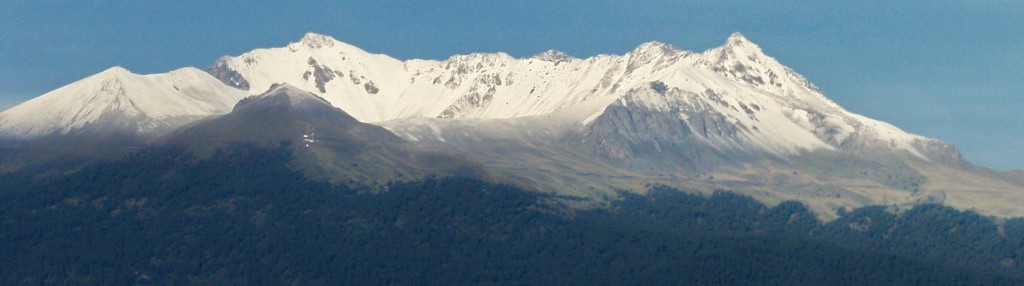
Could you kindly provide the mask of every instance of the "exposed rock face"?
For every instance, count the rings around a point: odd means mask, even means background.
[[[553,63],[557,66],[562,63],[570,62],[574,60],[579,60],[560,51],[554,50],[549,50],[530,58]]]
[[[227,58],[225,57],[220,59],[205,71],[207,72],[225,84],[245,91],[250,91],[250,86],[247,80],[226,64]]]

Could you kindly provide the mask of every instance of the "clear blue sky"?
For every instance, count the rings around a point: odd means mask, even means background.
[[[442,59],[454,54],[501,51],[522,57],[555,48],[580,58],[602,53],[621,54],[646,41],[660,41],[696,52],[722,44],[730,33],[738,30],[772,56],[807,77],[848,110],[892,123],[906,130],[956,144],[970,161],[999,169],[1024,168],[1024,56],[1024,1],[499,1],[95,1],[33,1],[7,0],[0,2],[0,110],[117,64],[138,73],[164,72],[185,66],[206,67],[222,55],[237,55],[255,48],[283,46],[310,31],[329,35],[372,52],[388,54],[401,59],[416,58]]]

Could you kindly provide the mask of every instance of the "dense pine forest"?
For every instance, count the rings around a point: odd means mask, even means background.
[[[16,172],[0,177],[0,285],[238,284],[251,285],[511,284],[750,285],[1024,285],[1024,220],[1003,221],[930,204],[897,213],[875,206],[849,211],[833,222],[820,223],[808,209],[793,201],[769,208],[750,198],[725,192],[702,196],[656,186],[646,195],[625,194],[609,206],[584,210],[564,207],[573,198],[550,196],[466,178],[435,178],[417,182],[392,183],[385,192],[312,182],[289,167],[290,151],[247,146],[231,149],[202,160],[170,146],[145,150],[118,161],[93,165],[62,175],[35,176]]]

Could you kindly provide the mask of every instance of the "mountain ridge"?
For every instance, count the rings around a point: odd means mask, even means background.
[[[305,89],[317,91],[326,99],[364,122],[377,122],[408,117],[468,118],[509,118],[556,113],[588,101],[599,101],[597,109],[579,119],[585,121],[603,111],[600,105],[611,103],[629,89],[669,78],[689,86],[689,91],[699,93],[709,89],[719,92],[738,81],[742,93],[763,91],[783,101],[782,105],[795,107],[792,122],[803,125],[823,141],[834,147],[845,144],[853,133],[865,133],[866,140],[888,141],[916,156],[927,160],[915,142],[934,140],[907,133],[893,126],[849,112],[835,104],[804,78],[763,53],[759,47],[738,33],[732,34],[723,46],[700,53],[688,52],[659,42],[648,42],[623,55],[600,55],[584,59],[576,59],[554,51],[517,59],[503,53],[457,55],[442,61],[416,60],[399,61],[385,55],[369,53],[326,36],[311,33],[284,48],[258,49],[240,56],[223,58],[207,70],[223,79],[228,85],[242,78],[254,89],[261,90],[272,82],[287,81]],[[711,85],[687,84],[691,78],[701,82],[722,81]],[[724,77],[726,82],[701,72],[702,68]],[[544,54],[559,55],[558,60],[540,59]],[[300,70],[284,72],[282,66]],[[295,64],[304,60],[308,66]]]
[[[89,126],[97,126],[108,130],[94,130],[99,133],[117,133],[147,135],[160,133],[201,117],[225,112],[246,94],[227,87],[208,74],[198,69],[188,67],[161,74],[137,75],[121,67],[113,67],[30,100],[0,113],[0,137],[30,139],[50,135],[64,135],[81,132],[89,133]]]
[[[769,203],[798,199],[827,218],[844,209],[872,205],[897,205],[941,202],[960,208],[983,207],[988,214],[1005,216],[1024,215],[1024,210],[1012,203],[1024,200],[1024,188],[1013,176],[973,166],[949,143],[905,132],[896,126],[844,110],[804,77],[774,59],[740,33],[731,34],[722,46],[699,52],[686,51],[665,43],[647,42],[622,55],[598,55],[581,59],[553,50],[518,59],[502,52],[455,55],[443,60],[400,60],[366,51],[322,34],[307,33],[298,41],[281,47],[256,49],[238,56],[224,56],[203,72],[191,68],[160,75],[139,76],[117,67],[57,90],[69,89],[85,84],[110,99],[97,105],[104,115],[121,116],[120,108],[156,98],[176,103],[156,108],[126,109],[133,116],[112,121],[128,125],[110,127],[93,120],[76,120],[71,131],[90,129],[145,133],[136,123],[165,119],[161,141],[200,125],[210,131],[189,138],[196,147],[209,138],[235,143],[250,141],[252,134],[265,134],[270,144],[298,143],[334,160],[323,164],[308,156],[305,164],[331,180],[330,171],[351,172],[346,157],[377,140],[399,142],[363,155],[366,163],[378,158],[387,162],[356,177],[364,179],[402,164],[413,166],[406,174],[422,177],[439,158],[466,157],[470,164],[455,164],[485,170],[487,178],[539,191],[574,195],[597,201],[615,198],[618,190],[646,191],[644,185],[659,184],[705,192],[732,189]],[[117,101],[135,93],[116,88],[106,94],[103,83],[144,82],[148,79],[198,73],[190,82],[214,95],[215,108],[200,108],[202,92],[184,92],[176,85],[157,85],[151,90],[164,91]],[[294,126],[314,126],[334,131],[352,145],[323,148],[304,143],[308,132]],[[22,127],[10,124],[9,115],[47,108],[31,101],[0,114],[0,133]],[[377,130],[367,141],[347,133],[344,125]],[[39,98],[79,98],[84,96],[56,91]],[[402,160],[425,153],[449,155],[423,160]],[[58,125],[67,117],[55,116],[34,123]],[[187,119],[172,122],[164,114],[179,114]],[[324,121],[314,117],[319,113],[334,119]],[[244,97],[257,91],[264,96]],[[71,132],[52,128],[51,133]]]

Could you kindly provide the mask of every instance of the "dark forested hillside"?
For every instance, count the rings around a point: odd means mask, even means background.
[[[196,159],[182,150],[168,147],[149,149],[115,162],[91,166],[64,177],[38,180],[24,174],[6,174],[0,181],[0,285],[75,284],[300,284],[536,284],[839,285],[1018,285],[1024,283],[1019,260],[1024,252],[1024,223],[1014,220],[996,224],[992,219],[937,206],[922,206],[896,215],[878,207],[855,210],[828,224],[821,224],[801,204],[789,202],[769,208],[751,199],[723,192],[705,198],[657,186],[646,196],[628,195],[608,208],[571,211],[558,202],[568,199],[522,191],[513,187],[460,178],[440,178],[393,184],[383,193],[313,182],[289,168],[292,153],[283,149],[262,149],[250,146],[231,149],[205,159]]]

